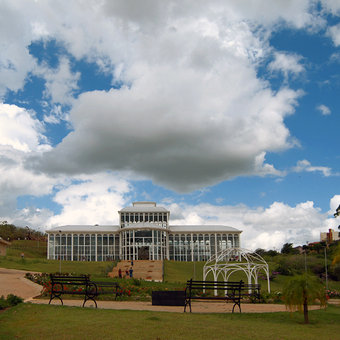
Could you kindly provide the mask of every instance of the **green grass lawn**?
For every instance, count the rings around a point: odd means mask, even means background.
[[[318,310],[310,312],[311,325],[303,325],[303,314],[295,313],[233,314],[202,314],[154,312],[146,311],[108,310],[87,308],[44,305],[22,304],[0,313],[0,339],[7,339],[154,339],[250,339],[254,340],[259,339],[328,339],[332,340],[339,339],[340,326],[339,322],[340,316],[340,308],[331,306],[324,310]]]
[[[16,338],[29,339],[174,339],[312,339],[339,339],[340,329],[340,307],[330,306],[325,310],[310,311],[310,325],[303,325],[303,315],[299,313],[228,314],[192,314],[140,311],[122,311],[46,305],[22,304],[10,309],[0,312],[0,339],[12,339]],[[148,285],[152,290],[165,289],[176,289],[185,285],[186,280],[193,278],[197,280],[202,279],[203,263],[165,261],[165,283],[159,283],[143,282],[141,286]],[[20,259],[20,255],[0,257],[0,267],[19,269],[42,272],[59,272],[60,261],[48,260],[42,257]],[[89,273],[95,279],[105,279],[108,268],[113,263],[107,262],[82,262],[62,261],[62,272],[81,274]],[[279,275],[272,283],[272,290],[280,290],[285,281],[291,277]],[[238,274],[231,279],[236,280],[242,279],[246,281],[244,276]],[[264,290],[266,286],[266,281],[260,281]],[[130,280],[121,280],[129,284]],[[339,283],[331,283],[339,287]]]
[[[19,256],[11,256],[1,257],[0,255],[0,267],[7,268],[41,272],[52,273],[59,272],[60,265],[60,261],[56,260],[48,260],[44,258],[25,258],[23,259]],[[96,277],[102,277],[107,275],[107,273],[112,266],[112,262],[104,262],[62,261],[61,266],[61,271],[64,273],[87,274]]]
[[[24,253],[25,258],[46,258],[47,256],[47,242],[45,241],[29,240],[13,240],[10,247],[8,247],[7,251],[7,255],[10,256],[17,257],[21,257],[21,253]]]

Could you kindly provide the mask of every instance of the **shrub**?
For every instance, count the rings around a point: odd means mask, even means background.
[[[332,266],[331,267],[329,272],[329,276],[332,280],[336,281],[340,281],[340,263],[337,264]]]
[[[8,307],[9,307],[7,302],[4,297],[5,296],[1,296],[0,299],[0,310],[4,309]]]
[[[133,278],[132,283],[133,281],[133,285],[137,286],[141,286],[141,280],[136,278]]]
[[[17,305],[18,304],[23,302],[23,300],[22,298],[12,294],[9,294],[5,300],[4,296],[1,296],[0,299],[0,310],[3,309],[13,306]]]
[[[12,294],[9,294],[7,297],[7,302],[8,302],[10,306],[14,306],[18,304],[23,302],[24,300],[22,298]]]

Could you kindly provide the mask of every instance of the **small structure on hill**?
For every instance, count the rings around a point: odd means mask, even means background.
[[[233,247],[234,248],[228,248],[211,257],[204,266],[203,271],[203,281],[207,281],[208,274],[213,274],[213,281],[223,281],[228,282],[231,275],[236,272],[241,271],[245,273],[249,284],[258,284],[259,273],[263,272],[267,278],[268,288],[268,292],[270,292],[269,268],[267,263],[261,256],[256,253],[246,249]]]

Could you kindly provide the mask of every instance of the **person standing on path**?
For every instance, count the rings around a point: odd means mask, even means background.
[[[133,271],[132,267],[130,267],[129,274],[130,278],[134,277],[133,276]]]

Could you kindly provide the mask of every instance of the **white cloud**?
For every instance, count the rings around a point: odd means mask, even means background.
[[[56,180],[44,174],[38,174],[30,171],[24,168],[23,163],[27,156],[25,152],[19,151],[7,146],[0,145],[0,215],[7,220],[23,223],[23,220],[19,217],[20,213],[17,209],[17,199],[19,196],[28,195],[39,196],[48,194],[51,192]]]
[[[321,0],[321,3],[325,10],[328,11],[334,15],[339,15],[340,13],[340,2],[337,0]]]
[[[77,183],[65,186],[58,191],[54,198],[55,202],[61,205],[63,208],[61,213],[53,216],[46,222],[46,225],[51,226],[70,224],[102,224],[115,225],[119,224],[117,211],[121,209],[126,203],[125,195],[130,193],[131,187],[129,183],[122,177],[111,173],[99,173],[92,176],[80,176],[76,178]]]
[[[131,170],[136,173],[151,178],[156,182],[181,191],[190,191],[237,175],[275,173],[274,168],[264,164],[259,170],[259,156],[265,151],[275,151],[285,149],[291,146],[289,132],[282,119],[293,110],[297,95],[294,91],[283,90],[275,94],[264,88],[241,69],[238,74],[239,88],[227,71],[220,75],[209,76],[210,85],[208,88],[200,78],[201,74],[184,69],[178,74],[172,75],[170,69],[147,72],[129,89],[114,90],[109,92],[95,92],[82,95],[70,113],[70,118],[75,129],[52,152],[44,154],[43,163],[43,171],[77,173],[80,168],[82,172],[94,172],[100,169]],[[242,77],[249,87],[241,89]],[[160,86],[161,79],[167,79],[167,83]]]
[[[23,87],[26,77],[35,68],[35,61],[29,53],[28,47],[33,41],[53,39],[64,44],[68,51],[76,58],[96,62],[102,69],[118,76],[123,76],[124,70],[132,61],[141,57],[136,51],[135,44],[139,45],[145,57],[152,56],[153,49],[148,53],[149,47],[154,43],[167,45],[167,38],[162,41],[153,40],[153,36],[164,29],[175,31],[186,22],[196,22],[202,36],[221,37],[229,32],[236,35],[245,33],[243,29],[236,29],[242,24],[251,22],[255,30],[260,26],[267,36],[278,24],[299,28],[318,26],[324,24],[321,16],[315,9],[314,2],[309,0],[291,1],[279,0],[271,2],[264,0],[248,2],[232,0],[227,3],[219,0],[206,2],[206,1],[185,2],[173,0],[161,4],[157,1],[145,1],[141,3],[133,1],[102,1],[88,0],[85,5],[80,2],[66,1],[57,2],[51,1],[3,0],[1,4],[0,19],[0,36],[1,42],[0,65],[0,95],[8,89],[16,91]],[[338,11],[337,1],[325,0],[323,3],[324,9],[332,12]],[[175,44],[167,50],[162,48],[165,58],[167,53],[176,55],[176,47],[181,45]],[[239,36],[233,41],[232,46],[243,49],[244,45],[238,44]],[[251,49],[247,49],[249,53],[261,53],[262,46],[256,52],[253,45]],[[183,44],[188,44],[191,40],[183,40]],[[13,22],[20,22],[20,25],[13,26]],[[247,37],[254,41],[251,33]],[[225,29],[229,23],[229,28]]]
[[[320,172],[326,177],[331,176],[332,174],[332,169],[328,167],[320,166],[312,166],[310,162],[307,160],[302,160],[298,161],[296,166],[293,169],[293,171],[298,172]]]
[[[58,104],[54,104],[51,108],[47,105],[47,108],[44,109],[45,113],[46,111],[49,112],[45,114],[43,118],[43,121],[48,124],[58,124],[62,121],[67,121],[65,122],[69,123],[69,115],[68,111],[65,112],[62,105]]]
[[[334,218],[334,214],[337,208],[339,207],[340,203],[340,195],[335,195],[331,198],[330,203],[330,210],[328,211],[328,215],[331,217],[327,219],[326,224],[327,226],[325,231],[328,231],[328,229],[333,229],[337,231],[338,231],[338,227],[340,224],[340,217]]]
[[[44,95],[46,98],[50,98],[52,103],[71,104],[73,100],[73,95],[74,91],[78,89],[78,81],[80,77],[80,72],[72,73],[69,60],[65,57],[61,57],[59,61],[58,69],[52,69],[45,65],[37,67],[34,73],[38,75],[46,80]]]
[[[53,214],[52,210],[46,209],[42,209],[34,207],[29,207],[18,210],[18,209],[12,211],[8,217],[2,215],[2,220],[11,221],[9,222],[13,224],[20,227],[29,226],[29,227],[43,232],[46,226],[46,222]]]
[[[43,134],[43,126],[34,116],[33,112],[29,112],[25,109],[17,106],[0,103],[0,215],[9,220],[10,215],[14,221],[20,221],[19,213],[16,209],[16,200],[18,196],[25,195],[35,195],[39,196],[49,193],[52,189],[55,180],[44,174],[38,174],[25,169],[24,163],[29,154],[33,152],[38,153],[51,148],[47,143],[46,139]]]
[[[273,29],[286,25],[301,28],[322,24],[322,20],[308,0],[294,1],[279,0],[270,2],[263,0],[254,2],[230,1],[198,1],[194,2],[169,1],[165,4],[154,1],[102,1],[72,2],[10,0],[0,2],[0,97],[9,89],[15,91],[23,88],[29,74],[35,72],[47,79],[45,93],[49,102],[73,104],[72,94],[77,88],[79,74],[72,71],[68,60],[64,56],[57,71],[37,65],[27,49],[33,41],[54,39],[62,44],[70,55],[78,60],[96,62],[103,71],[114,76],[113,83],[122,81],[125,85],[120,90],[86,93],[76,100],[70,116],[75,130],[51,153],[47,154],[44,160],[45,169],[80,176],[79,173],[93,173],[107,169],[129,170],[178,190],[191,190],[242,174],[281,175],[272,164],[265,164],[265,152],[288,149],[294,143],[284,122],[285,117],[294,112],[300,92],[284,88],[277,92],[271,91],[269,83],[257,77],[257,65],[270,55],[269,37]],[[29,154],[49,148],[43,137],[42,125],[26,111],[15,108],[15,115],[9,118],[9,108],[1,119],[7,129],[1,130],[1,179],[2,200],[14,207],[16,197],[25,194],[39,195],[49,193],[58,180],[45,174],[32,172],[22,165]],[[129,189],[115,189],[118,196],[105,193],[104,184],[96,189],[89,184],[63,188],[55,198],[65,209],[51,223],[69,223],[81,217],[81,211],[89,209],[86,221],[95,221],[95,195],[103,198],[98,219],[108,216],[108,205],[118,206],[124,202],[120,195]],[[299,57],[279,53],[271,67],[289,74],[301,73],[303,69]],[[45,122],[56,124],[66,117],[57,107],[50,115],[45,115]],[[328,168],[318,167],[302,164],[309,171],[322,171],[326,176]],[[323,1],[331,11],[337,11],[336,1]],[[84,201],[76,192],[86,189],[91,193]],[[337,26],[329,29],[337,45]],[[35,211],[21,211],[22,216],[41,214]],[[201,221],[200,214],[193,214],[190,221]],[[72,220],[72,208],[78,212]]]
[[[317,107],[316,109],[320,112],[321,112],[322,115],[329,115],[331,114],[331,110],[325,105],[322,104],[318,106]]]
[[[171,212],[171,225],[188,224],[220,224],[234,227],[243,231],[241,235],[241,246],[245,248],[254,250],[258,248],[281,250],[283,243],[290,242],[299,245],[306,244],[306,242],[319,241],[320,237],[320,232],[327,230],[329,221],[326,214],[321,213],[320,209],[315,207],[313,202],[306,202],[298,204],[295,206],[290,206],[281,202],[275,202],[267,208],[251,208],[244,205],[232,206],[217,206],[209,204],[189,205],[179,205],[174,203],[167,206]]]
[[[332,26],[328,29],[328,33],[331,38],[332,39],[335,46],[339,46],[340,44],[340,24]]]
[[[288,79],[288,75],[292,75],[296,76],[304,71],[304,67],[300,64],[302,57],[300,56],[295,54],[291,54],[279,52],[275,52],[274,55],[274,59],[268,66],[269,70],[274,71],[279,71],[283,73],[285,78]]]
[[[266,0],[244,4],[238,1],[224,2],[219,1],[188,3],[173,1],[161,5],[156,1],[148,1],[142,4],[119,0],[107,2],[88,1],[86,6],[78,2],[30,2],[21,2],[13,8],[12,2],[4,2],[2,6],[10,19],[22,22],[10,44],[26,51],[31,41],[53,39],[62,44],[73,57],[97,63],[104,70],[119,78],[112,81],[123,81],[128,87],[108,92],[95,92],[84,94],[75,103],[70,117],[75,129],[44,162],[45,169],[70,173],[83,172],[94,172],[104,169],[129,170],[177,190],[188,191],[242,174],[275,173],[274,165],[263,164],[259,172],[258,156],[291,147],[292,141],[283,119],[293,112],[300,93],[286,88],[272,93],[268,83],[257,78],[257,65],[263,58],[267,58],[270,52],[268,37],[277,23],[303,28],[311,25],[320,19],[308,0],[296,2],[276,1],[269,4]],[[72,73],[67,57],[63,57],[57,71],[39,66],[35,71],[47,80],[45,92],[54,103],[72,103],[72,93],[77,87],[79,73]],[[287,73],[300,73],[303,69],[298,56],[277,53],[276,58],[270,67]],[[46,122],[57,124],[59,117],[53,114],[44,116]],[[21,77],[33,68],[28,66],[19,72]]]
[[[0,101],[8,89],[14,91],[21,89],[25,83],[27,74],[32,71],[35,66],[35,61],[29,53],[27,47],[30,43],[31,39],[30,30],[25,29],[31,24],[29,23],[33,16],[29,15],[29,8],[20,8],[20,4],[16,2],[9,1],[1,3],[0,12],[0,68]],[[20,22],[20,25],[12,25],[16,22]]]
[[[276,176],[284,176],[285,174],[285,172],[280,171],[274,168],[275,167],[271,164],[265,163],[265,152],[261,152],[255,159],[255,165],[254,170],[255,168],[255,173],[259,176],[265,176],[269,175]]]
[[[26,152],[50,149],[46,143],[46,139],[43,134],[44,128],[40,121],[33,117],[33,112],[29,112],[25,109],[14,105],[0,103],[0,145],[5,146],[12,147],[13,149]]]
[[[330,201],[330,215],[333,215],[340,204],[340,195],[335,195],[335,197],[334,195]]]

